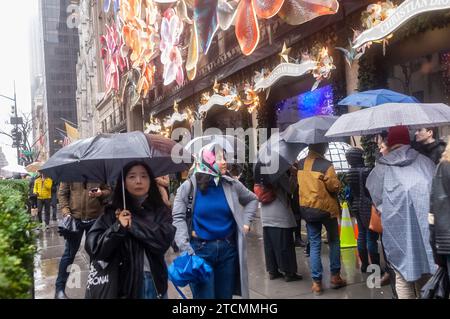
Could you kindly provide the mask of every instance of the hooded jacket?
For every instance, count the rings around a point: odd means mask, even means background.
[[[88,233],[85,246],[86,250],[92,259],[110,262],[115,258],[119,263],[119,298],[139,299],[142,290],[144,270],[144,251],[149,261],[152,275],[158,294],[162,296],[167,292],[168,273],[164,257],[174,238],[176,229],[172,224],[171,212],[165,205],[155,209],[146,201],[137,209],[131,210],[132,216],[131,227],[127,229],[121,226],[115,215],[115,208],[111,204],[105,209],[105,213],[97,220]]]
[[[427,157],[419,153],[408,145],[404,145],[379,159],[379,160],[367,179],[366,186],[376,207],[381,214],[381,220],[383,228],[383,243],[387,259],[406,281],[411,282],[418,280],[424,274],[432,274],[436,270],[431,247],[429,241],[428,212],[429,212],[431,184],[435,168],[434,163]]]

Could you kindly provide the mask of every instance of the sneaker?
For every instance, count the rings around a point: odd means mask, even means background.
[[[276,271],[278,272],[269,272],[269,279],[272,280],[283,277],[283,276],[280,272]]]
[[[303,279],[303,276],[296,273],[292,273],[294,274],[286,274],[285,277],[285,281],[287,282],[298,281]]]
[[[314,295],[317,296],[318,296],[322,295],[323,291],[322,285],[320,281],[313,281],[313,284],[311,289]]]
[[[346,281],[345,280],[341,278],[340,274],[336,274],[338,275],[332,275],[331,278],[330,283],[330,287],[333,289],[338,289],[347,285]]]

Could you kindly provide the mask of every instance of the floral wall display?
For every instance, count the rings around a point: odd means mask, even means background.
[[[268,19],[278,16],[289,24],[295,25],[304,23],[322,15],[335,14],[339,8],[339,2],[335,0],[318,1],[314,0],[149,0],[103,0],[103,8],[105,12],[113,11],[114,21],[106,27],[107,31],[102,37],[102,57],[104,61],[106,92],[120,93],[120,82],[131,69],[140,76],[125,79],[134,86],[136,95],[145,98],[156,85],[160,77],[164,86],[173,85],[181,86],[195,79],[197,72],[197,66],[202,54],[206,55],[218,30],[230,32],[234,26],[234,32],[243,54],[250,55],[256,48],[259,42],[259,19]]]

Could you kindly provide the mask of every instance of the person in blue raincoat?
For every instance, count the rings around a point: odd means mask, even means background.
[[[387,258],[394,269],[396,274],[396,289],[399,299],[413,299],[419,297],[420,289],[426,282],[430,274],[434,273],[436,269],[434,264],[432,251],[429,241],[428,214],[429,210],[431,185],[435,169],[435,165],[430,159],[411,148],[408,129],[402,125],[389,129],[387,141],[389,149],[389,153],[378,160],[377,164],[368,177],[366,185],[374,204],[381,215],[383,230],[383,242]]]

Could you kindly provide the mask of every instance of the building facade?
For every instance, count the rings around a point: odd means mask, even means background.
[[[65,131],[65,120],[77,124],[76,94],[77,85],[76,68],[79,50],[79,43],[77,26],[73,21],[76,17],[73,10],[73,5],[78,5],[78,1],[68,0],[41,0],[39,3],[39,13],[41,17],[42,24],[43,44],[43,56],[44,64],[43,81],[45,88],[44,98],[43,117],[47,124],[48,129],[47,134],[48,148],[49,156],[53,155],[56,151],[62,147],[63,135]]]

